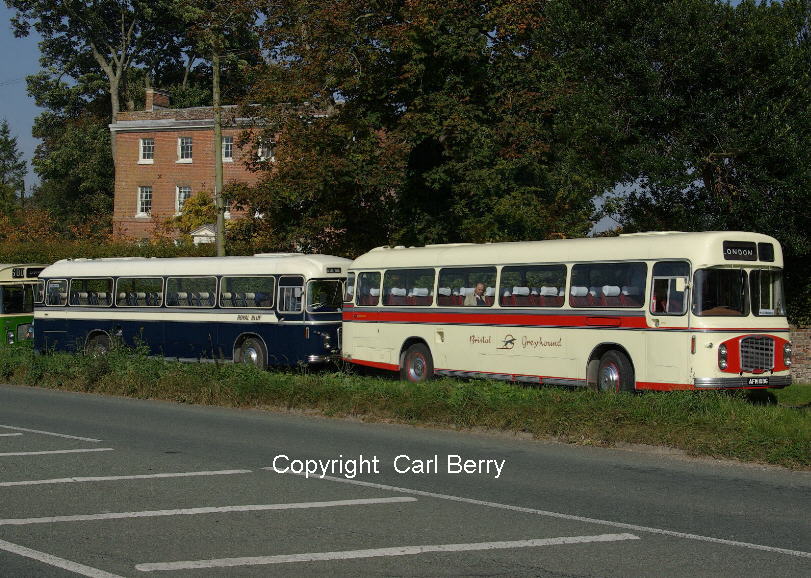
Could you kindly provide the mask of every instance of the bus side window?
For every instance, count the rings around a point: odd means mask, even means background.
[[[223,277],[220,286],[220,306],[227,308],[245,307],[250,308],[269,308],[273,306],[273,296],[275,292],[275,276],[246,276],[244,277]]]
[[[522,265],[520,266],[506,266],[502,268],[500,281],[499,304],[503,307],[562,307],[564,300],[563,292],[559,288],[566,285],[566,265]]]
[[[461,267],[459,268],[449,268],[441,269],[439,273],[437,306],[473,306],[477,303],[488,307],[493,305],[496,285],[496,267]],[[483,299],[476,299],[476,289],[481,283],[483,287],[482,295]],[[450,295],[446,294],[450,289]]]
[[[373,306],[378,305],[380,293],[381,274],[378,272],[364,272],[358,274],[356,295],[357,299],[357,305],[366,306]]]
[[[354,301],[355,291],[355,273],[349,272],[344,287],[344,294],[343,299],[344,303],[351,303]]]
[[[689,276],[689,263],[681,261],[657,262],[653,268],[649,313],[660,315],[683,315],[686,311],[686,287]]]
[[[301,312],[304,280],[301,276],[283,276],[279,278],[278,309],[281,312]],[[254,306],[255,295],[248,299],[249,306]]]
[[[571,307],[639,308],[644,305],[644,288],[646,284],[647,266],[644,262],[618,262],[614,263],[585,263],[572,265],[571,286],[569,302]]]
[[[67,304],[67,289],[68,285],[66,280],[49,280],[48,283],[46,292],[47,298],[46,304],[54,306],[63,306]]]
[[[405,269],[385,271],[383,278],[383,305],[392,306],[427,306],[433,304],[433,292],[435,273],[434,269]]]

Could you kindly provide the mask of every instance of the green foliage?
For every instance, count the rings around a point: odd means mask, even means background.
[[[804,209],[811,192],[811,39],[808,30],[808,4],[802,0],[761,3],[746,1],[736,5],[706,0],[657,2],[641,0],[636,2],[568,3],[567,15],[578,41],[560,44],[561,51],[571,52],[574,68],[595,87],[625,125],[627,136],[622,143],[622,181],[632,189],[607,205],[625,231],[656,230],[752,230],[776,236],[784,248],[791,319],[802,324],[811,321],[808,222]]]
[[[256,99],[267,103],[268,132],[278,135],[275,164],[268,166],[267,179],[242,200],[264,213],[268,228],[282,246],[299,246],[351,255],[381,243],[417,244],[465,240],[488,241],[544,238],[559,235],[583,236],[590,229],[591,198],[613,183],[604,172],[609,147],[571,122],[585,99],[565,100],[566,87],[544,38],[542,2],[387,2],[373,8],[358,0],[332,5],[287,0],[265,21],[264,40],[276,63],[264,70]]]
[[[61,259],[74,258],[92,258],[133,256],[154,257],[211,256],[215,253],[210,245],[176,244],[172,242],[141,244],[130,241],[115,241],[101,242],[97,239],[85,239],[67,240],[63,238],[55,237],[50,240],[26,241],[0,241],[0,262],[21,262],[52,263]]]
[[[25,191],[24,177],[27,171],[25,162],[22,156],[22,152],[18,150],[17,139],[11,135],[7,121],[3,119],[0,123],[0,213],[7,215],[19,206],[18,198],[22,199]]]
[[[105,215],[110,216],[112,212],[114,181],[114,170],[110,147],[110,133],[106,119],[95,116],[81,116],[77,118],[68,118],[63,114],[43,111],[34,123],[33,134],[42,140],[35,153],[33,165],[42,182],[34,192],[33,200],[37,206],[46,207],[65,225],[80,224],[92,216]]]
[[[211,193],[203,191],[198,191],[185,201],[181,210],[181,214],[170,219],[170,225],[183,235],[188,236],[191,231],[205,224],[216,222],[216,207],[214,206]]]
[[[532,388],[497,382],[450,380],[433,380],[419,384],[340,373],[261,372],[252,366],[237,364],[182,364],[146,357],[146,352],[115,348],[106,356],[54,354],[35,356],[27,343],[0,349],[0,379],[13,383],[201,404],[314,411],[333,416],[357,416],[365,419],[427,424],[458,428],[480,427],[517,433],[526,432],[537,438],[554,437],[572,443],[609,446],[618,442],[664,445],[682,449],[689,453],[775,464],[798,469],[811,469],[811,415],[808,404],[797,406],[797,399],[808,401],[811,386],[792,386],[785,392],[793,403],[762,405],[750,403],[744,396],[713,392],[676,392],[641,395],[601,393],[589,390],[568,390],[556,388]]]

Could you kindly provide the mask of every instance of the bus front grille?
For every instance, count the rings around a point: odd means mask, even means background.
[[[755,370],[771,370],[774,366],[774,340],[769,337],[748,337],[741,340],[740,344],[741,362],[741,371],[746,372],[751,372]]]

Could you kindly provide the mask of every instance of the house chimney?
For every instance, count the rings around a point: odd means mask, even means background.
[[[169,96],[167,92],[156,90],[152,88],[147,88],[145,92],[145,111],[152,111],[156,108],[169,108]]]

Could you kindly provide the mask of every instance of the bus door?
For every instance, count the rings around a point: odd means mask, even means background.
[[[690,340],[689,327],[689,303],[688,284],[690,273],[689,263],[685,261],[657,262],[653,268],[651,285],[646,312],[647,325],[649,329],[646,333],[647,362],[644,375],[638,375],[638,381],[661,384],[687,383],[688,377],[687,366]]]
[[[68,283],[67,279],[49,279],[45,288],[45,307],[41,307],[35,325],[35,337],[39,351],[45,351],[54,348],[73,350],[76,344],[71,342],[68,337],[65,306],[67,305]]]
[[[295,363],[291,360],[302,359],[305,351],[305,334],[306,330],[304,310],[305,290],[304,276],[292,275],[279,276],[278,283],[278,291],[276,305],[276,314],[279,321],[268,334],[268,355],[269,363],[273,365]]]

